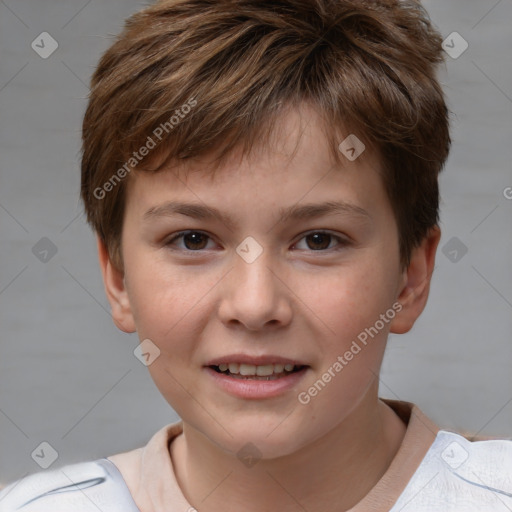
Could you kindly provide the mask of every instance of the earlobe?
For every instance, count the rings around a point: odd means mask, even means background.
[[[97,235],[97,244],[99,261],[102,274],[106,295],[111,307],[112,317],[115,324],[120,330],[129,333],[135,332],[135,324],[124,279],[124,273],[115,267],[109,256],[108,250],[101,237]]]
[[[401,304],[402,308],[391,323],[390,332],[398,334],[402,334],[408,332],[413,326],[415,322],[425,308],[430,289],[430,284],[435,262],[435,256],[441,235],[440,229],[437,227],[432,228],[424,239],[420,246],[413,249],[409,266],[404,270],[403,279],[400,289],[397,301]]]

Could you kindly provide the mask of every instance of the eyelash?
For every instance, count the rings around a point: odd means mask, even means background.
[[[315,250],[310,249],[309,251],[317,253],[333,251],[338,251],[351,244],[348,240],[339,236],[333,234],[327,231],[319,230],[315,230],[307,233],[302,236],[297,243],[298,243],[303,239],[314,234],[320,234],[329,236],[338,241],[339,247]],[[209,239],[212,239],[207,233],[196,230],[185,230],[177,233],[163,244],[171,250],[178,251],[182,251],[190,253],[200,253],[205,251],[206,249],[191,250],[186,248],[180,248],[176,249],[171,247],[172,243],[188,234],[197,233],[205,236]]]

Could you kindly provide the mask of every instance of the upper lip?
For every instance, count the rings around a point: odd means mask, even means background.
[[[238,363],[259,366],[273,364],[292,364],[296,366],[307,366],[306,364],[296,359],[292,359],[274,355],[269,355],[253,356],[246,354],[232,354],[213,359],[206,363],[205,366],[217,366],[221,364]]]

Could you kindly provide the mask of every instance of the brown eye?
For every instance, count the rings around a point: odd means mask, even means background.
[[[210,237],[204,233],[197,231],[185,231],[177,234],[164,245],[168,246],[172,246],[177,239],[183,239],[184,249],[190,251],[196,251],[201,250],[206,248],[207,241]],[[178,249],[183,249],[183,247],[178,247]]]
[[[312,243],[307,245],[313,250],[318,250],[327,249],[330,244],[330,240],[333,238],[332,235],[325,233],[315,233],[307,236],[306,239],[310,239],[308,240]]]
[[[320,252],[326,252],[332,250],[337,250],[341,249],[349,244],[349,242],[343,238],[327,232],[319,231],[315,231],[306,235],[299,241],[298,246],[304,239],[306,247],[300,248],[298,249]],[[334,240],[338,244],[331,245]]]

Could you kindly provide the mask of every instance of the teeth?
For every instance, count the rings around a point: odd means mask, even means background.
[[[256,366],[254,365],[240,364],[239,373],[242,375],[255,375],[256,373]]]
[[[257,366],[256,369],[256,375],[261,376],[268,376],[273,374],[274,372],[274,365],[270,364],[270,365]]]
[[[278,364],[256,365],[233,363],[223,363],[218,365],[219,370],[222,372],[229,370],[229,373],[234,374],[239,374],[243,376],[270,376],[274,374],[282,374],[283,371],[290,372],[297,368],[292,364]]]
[[[229,372],[232,373],[238,374],[239,373],[239,369],[240,365],[237,363],[229,363],[228,368],[229,366]]]

